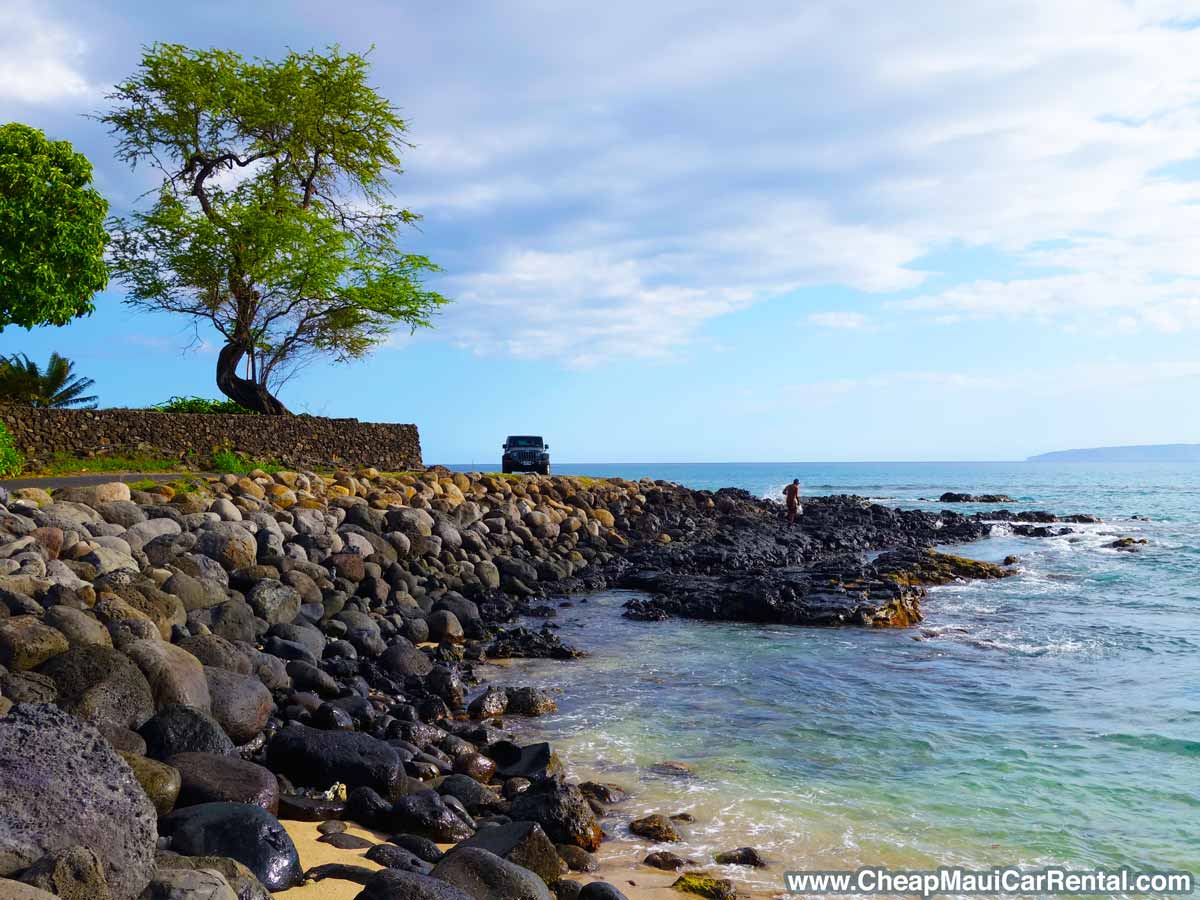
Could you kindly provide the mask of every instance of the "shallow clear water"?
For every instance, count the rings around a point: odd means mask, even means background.
[[[622,619],[620,592],[597,595],[559,611],[563,638],[592,653],[576,663],[521,661],[505,680],[560,686],[560,712],[532,726],[561,744],[575,773],[622,783],[636,791],[622,816],[690,811],[697,817],[685,848],[693,857],[751,842],[780,864],[759,883],[777,890],[783,868],[841,868],[876,862],[911,867],[1011,864],[1200,869],[1200,465],[948,464],[933,463],[557,467],[586,474],[663,477],[701,488],[735,485],[769,496],[798,476],[809,494],[852,492],[902,506],[939,508],[921,499],[949,490],[1009,493],[1021,508],[1098,513],[1106,522],[1061,539],[1019,539],[999,526],[990,539],[958,550],[988,561],[1016,553],[1022,573],[1005,581],[934,588],[925,604],[926,622],[910,630],[827,630],[676,621],[645,623]],[[666,758],[688,762],[697,776],[684,781],[656,776],[647,769]],[[1123,534],[1149,539],[1141,553],[1121,553],[1102,546]],[[639,859],[646,845],[630,843],[615,850]]]

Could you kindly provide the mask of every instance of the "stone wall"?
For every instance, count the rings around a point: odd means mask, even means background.
[[[304,416],[275,416],[165,413],[130,409],[50,410],[0,404],[0,417],[12,435],[16,446],[31,460],[44,460],[56,454],[82,456],[153,451],[166,456],[181,457],[191,454],[205,459],[214,450],[225,446],[257,459],[274,460],[289,466],[372,466],[388,472],[421,468],[422,462],[418,430],[415,425],[366,423],[351,418],[339,419]]]

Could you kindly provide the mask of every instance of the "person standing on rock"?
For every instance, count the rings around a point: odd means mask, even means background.
[[[802,510],[799,500],[799,496],[800,488],[798,479],[794,479],[792,483],[786,486],[783,491],[786,503],[787,517],[788,526],[794,526],[798,516]]]

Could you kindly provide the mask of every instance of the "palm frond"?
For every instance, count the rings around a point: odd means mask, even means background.
[[[14,354],[6,358],[0,358],[0,400],[31,405],[40,408],[96,407],[96,395],[82,395],[94,385],[94,380],[73,374],[73,362],[53,352],[44,371],[24,354]]]

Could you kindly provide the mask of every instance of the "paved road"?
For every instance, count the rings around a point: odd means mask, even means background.
[[[117,481],[134,482],[149,479],[155,481],[172,481],[188,475],[197,475],[206,476],[212,473],[97,473],[91,474],[64,476],[54,476],[0,480],[0,486],[11,490],[26,487],[36,487],[46,489],[74,486],[89,486]]]

